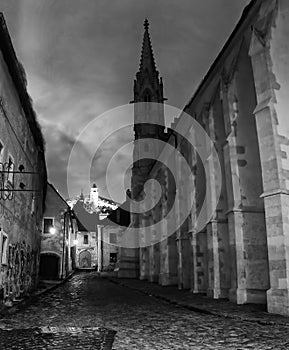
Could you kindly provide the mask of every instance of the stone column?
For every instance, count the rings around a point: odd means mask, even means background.
[[[194,293],[206,293],[208,276],[207,275],[207,232],[205,226],[200,232],[198,226],[198,222],[197,222],[200,211],[203,204],[206,190],[205,175],[203,167],[200,159],[197,155],[197,153],[192,152],[192,168],[194,176],[194,181],[192,185],[192,199],[194,202],[191,213],[192,229],[191,241],[192,253],[192,264],[191,291]],[[199,143],[197,147],[202,147]],[[194,144],[196,141],[194,138]]]
[[[193,264],[192,278],[191,291],[194,293],[207,293],[207,244],[206,240],[207,234],[206,230],[204,230],[196,233],[195,230],[192,234],[191,243],[192,248]]]
[[[188,209],[188,198],[191,194],[189,190],[189,179],[185,164],[186,150],[184,144],[180,144],[179,147],[182,148],[182,154],[176,151],[176,174],[177,178],[176,180],[177,184],[176,197],[176,204],[177,211],[176,215],[179,229],[177,231],[176,236],[177,240],[178,256],[178,285],[179,289],[191,289],[192,258],[191,243],[189,229],[189,222],[188,213],[190,212]]]
[[[289,315],[289,208],[289,121],[288,117],[289,105],[288,93],[289,89],[289,2],[285,0],[279,1],[264,1],[260,10],[259,21],[254,24],[252,34],[250,52],[252,63],[258,104],[254,112],[256,119],[263,177],[263,184],[266,220],[269,262],[270,288],[267,293],[268,312]]]
[[[175,195],[170,187],[170,183],[167,169],[164,169],[163,175],[163,179],[162,214],[163,221],[162,226],[162,240],[160,244],[160,251],[161,255],[160,264],[160,269],[159,284],[164,286],[171,285],[177,285],[177,254],[176,237],[174,233],[170,231],[173,224],[175,223],[171,221],[175,219],[173,213],[168,211],[170,209],[169,205],[174,198],[170,198]]]
[[[102,249],[103,239],[103,227],[102,225],[98,225],[97,228],[97,247],[98,265],[98,272],[100,272],[102,271],[103,263]],[[76,257],[76,265],[78,259]]]
[[[229,299],[239,304],[248,303],[266,303],[266,291],[268,287],[268,262],[263,200],[259,199],[262,192],[262,180],[260,166],[259,148],[256,139],[256,126],[252,114],[256,103],[254,95],[254,87],[250,61],[248,57],[247,48],[243,45],[240,49],[238,56],[237,69],[231,81],[223,84],[222,96],[227,142],[224,146],[224,153],[226,169],[226,183],[228,198],[228,209],[227,213],[230,239],[231,286]]]
[[[151,244],[148,249],[149,253],[149,281],[152,282],[158,282],[159,280],[160,266],[160,245],[159,240],[160,236],[160,232],[156,232],[156,228],[159,225],[155,225],[155,228],[150,229]],[[155,206],[152,211],[151,221],[151,225],[153,225],[157,223],[159,219],[160,214],[159,212],[160,208],[159,205],[155,205]],[[154,198],[155,194],[155,189],[153,184],[152,189],[152,195]]]
[[[149,281],[152,282],[159,282],[160,262],[160,244],[158,243],[153,243],[153,245],[149,247]],[[154,240],[155,235],[154,231],[152,234]]]
[[[206,194],[207,200],[207,210],[212,216],[207,226],[207,234],[208,284],[207,295],[215,299],[228,297],[230,276],[230,270],[228,266],[229,241],[228,232],[227,221],[225,216],[225,212],[227,208],[226,197],[225,183],[221,183],[222,180],[221,173],[224,168],[223,159],[223,151],[220,145],[224,136],[224,132],[221,118],[223,117],[219,108],[220,100],[214,100],[211,105],[206,105],[203,112],[203,123],[206,127],[207,132],[216,149],[218,156],[210,151],[211,145],[206,145],[209,147],[208,152],[209,157],[204,165],[209,176],[207,180],[209,184],[209,190]],[[219,163],[221,168],[217,168],[217,163]],[[220,190],[220,198],[218,195]]]
[[[147,214],[143,212],[142,217],[142,223],[140,237],[141,240],[140,245],[140,257],[139,255],[140,261],[140,277],[139,275],[140,280],[148,280],[149,278],[149,250],[150,242],[149,237],[150,229],[148,225],[149,223],[149,219]]]

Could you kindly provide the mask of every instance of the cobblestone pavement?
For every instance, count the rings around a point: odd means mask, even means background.
[[[0,330],[0,349],[14,350],[15,349],[57,349],[61,350],[66,349],[80,349],[111,350],[114,336],[114,332],[98,327],[38,327],[34,328],[21,328]]]
[[[65,339],[70,349],[99,349],[92,343],[93,337],[89,331],[95,329],[100,337],[108,329],[117,331],[113,346],[114,350],[172,350],[177,349],[184,350],[189,349],[256,350],[266,350],[270,349],[283,350],[289,350],[289,325],[261,325],[257,323],[230,319],[199,313],[165,302],[98,277],[96,272],[77,274],[65,284],[53,291],[37,298],[28,305],[18,306],[17,312],[0,319],[0,350],[12,349],[9,344],[14,340],[14,349],[39,349],[35,344],[35,332],[39,335],[39,328],[44,334],[46,329],[48,334],[46,338],[51,342],[53,338],[51,330],[55,330],[63,335],[61,339]],[[24,332],[25,345],[20,343]],[[42,345],[43,349],[53,349],[53,347]],[[75,336],[79,337],[74,343]]]
[[[238,305],[225,299],[213,299],[202,294],[195,294],[187,290],[180,290],[175,286],[171,286],[163,287],[156,283],[150,283],[146,281],[142,281],[137,279],[119,279],[112,276],[108,275],[104,276],[114,283],[122,285],[128,288],[142,292],[144,294],[150,295],[162,300],[169,301],[170,303],[185,307],[190,310],[201,312],[208,314],[226,317],[243,321],[253,321],[265,325],[276,324],[289,326],[289,317],[278,315],[268,313],[266,305],[248,304]]]

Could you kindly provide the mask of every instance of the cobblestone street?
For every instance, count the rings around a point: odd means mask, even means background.
[[[139,350],[146,349],[150,350],[159,349],[165,350],[182,349],[240,349],[284,349],[289,349],[289,327],[285,325],[261,325],[255,322],[240,321],[194,312],[160,300],[111,282],[98,276],[95,272],[76,274],[71,280],[52,291],[36,298],[30,304],[18,306],[16,312],[3,317],[0,321],[0,349],[111,349],[111,340],[116,332],[112,349]]]

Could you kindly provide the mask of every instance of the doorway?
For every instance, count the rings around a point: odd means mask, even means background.
[[[54,254],[50,254],[46,253],[47,254],[41,254],[40,257],[40,277],[41,279],[50,280],[57,280],[59,277],[60,257]]]
[[[86,251],[82,251],[79,255],[79,264],[80,268],[90,268],[91,266],[91,255],[89,251],[85,250]]]

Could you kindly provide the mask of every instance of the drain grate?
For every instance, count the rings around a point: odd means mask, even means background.
[[[28,350],[39,349],[59,349],[63,350],[67,349],[78,349],[111,350],[116,332],[105,328],[95,327],[40,327],[36,328],[6,329],[5,330],[0,330],[0,350],[27,349]]]

